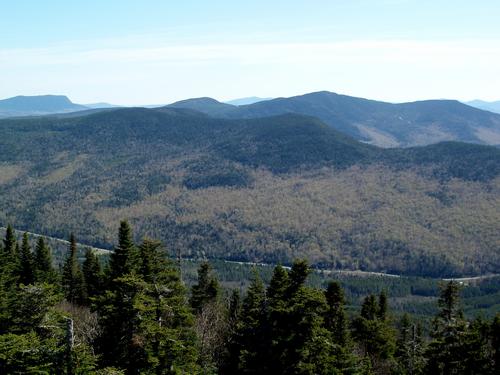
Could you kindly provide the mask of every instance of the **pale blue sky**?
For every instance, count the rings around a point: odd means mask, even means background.
[[[88,0],[84,1],[56,0],[0,0],[0,98],[49,93],[68,95],[73,101],[81,103],[104,101],[126,105],[164,103],[189,97],[210,96],[223,100],[253,95],[266,97],[289,96],[313,91],[324,90],[389,101],[405,101],[429,98],[443,98],[500,100],[500,1],[355,0],[219,1]]]

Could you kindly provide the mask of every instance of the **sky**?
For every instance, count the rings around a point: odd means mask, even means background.
[[[300,95],[309,92],[326,90],[348,95],[395,102],[442,98],[464,100],[500,100],[500,0],[455,1],[441,0],[341,0],[268,1],[190,0],[177,1],[131,0],[0,0],[0,98],[22,95],[65,94],[77,103],[105,102],[124,105],[164,104],[187,98],[209,96],[221,101],[250,96],[273,97]]]

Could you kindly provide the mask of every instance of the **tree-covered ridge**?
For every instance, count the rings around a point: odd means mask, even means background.
[[[221,103],[209,98],[201,98],[186,100],[172,104],[168,107],[198,110],[213,117],[230,118],[260,118],[291,113],[313,116],[334,128],[359,140],[383,147],[406,147],[431,144],[441,141],[459,141],[495,145],[499,145],[500,125],[500,115],[477,109],[453,100],[429,100],[397,104],[359,98],[323,91],[286,98],[279,98],[236,107]]]
[[[139,244],[135,243],[130,225],[122,220],[119,228],[117,245],[107,264],[102,264],[92,251],[88,251],[83,262],[75,261],[76,238],[71,235],[64,267],[59,272],[52,267],[51,252],[40,237],[36,249],[30,248],[28,234],[18,243],[12,226],[8,227],[0,249],[0,373],[111,374],[426,374],[472,373],[495,374],[499,371],[500,343],[498,339],[500,315],[489,321],[479,318],[469,322],[464,317],[460,301],[460,286],[452,281],[442,284],[435,317],[429,330],[406,314],[399,319],[391,312],[386,291],[365,296],[360,310],[348,314],[344,290],[338,281],[330,281],[324,289],[311,286],[307,281],[312,271],[305,260],[295,260],[290,268],[275,266],[268,283],[264,283],[256,270],[246,291],[221,288],[217,275],[209,263],[203,262],[198,269],[197,279],[188,290],[177,263],[167,260],[165,250],[159,242],[146,238]]]
[[[84,242],[99,247],[111,248],[115,222],[127,216],[141,232],[162,239],[172,248],[182,248],[191,257],[205,256],[237,260],[275,262],[289,262],[296,257],[305,257],[316,266],[402,273],[410,275],[447,276],[495,272],[499,265],[497,216],[500,149],[460,143],[446,143],[425,147],[384,150],[358,142],[309,117],[291,115],[245,120],[222,120],[184,109],[165,108],[153,110],[133,108],[106,111],[83,116],[0,121],[0,224],[11,222],[24,229],[61,238],[72,232]]]

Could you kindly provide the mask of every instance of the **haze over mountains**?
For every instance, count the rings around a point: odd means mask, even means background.
[[[490,102],[479,100],[474,100],[472,101],[466,102],[466,104],[480,109],[489,111],[497,113],[500,113],[500,101],[494,101]]]
[[[214,118],[193,109],[165,107],[156,109],[126,108],[59,116],[0,120],[0,224],[11,223],[21,229],[62,237],[73,231],[83,242],[101,247],[111,247],[119,219],[128,218],[141,234],[162,239],[169,249],[182,249],[185,256],[286,263],[297,257],[307,257],[313,264],[333,267],[436,276],[493,272],[500,267],[498,220],[500,189],[500,148],[453,142],[403,149],[384,149],[360,142],[313,117],[295,114],[243,119]],[[228,108],[208,100],[201,100],[205,108]]]
[[[360,141],[382,147],[407,147],[437,143],[443,141],[459,141],[491,145],[500,145],[500,115],[451,100],[431,100],[408,103],[395,104],[347,96],[324,91],[287,98],[267,99],[253,97],[240,99],[226,103],[222,103],[212,98],[196,98],[183,100],[167,106],[171,107],[191,109],[216,118],[237,119],[266,117],[288,113],[296,113],[316,117],[336,129]],[[16,97],[0,101],[0,117],[4,117],[66,113],[90,109],[102,109],[118,107],[107,103],[100,103],[85,105],[74,104],[66,96]],[[473,105],[492,110],[495,104],[476,101]]]
[[[40,96],[18,96],[1,100],[0,101],[0,117],[7,117],[28,116],[73,112],[88,109],[88,107],[71,102],[66,96],[60,95],[42,95]]]

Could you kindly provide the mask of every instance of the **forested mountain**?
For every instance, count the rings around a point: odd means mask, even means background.
[[[169,106],[194,109],[215,117],[234,118],[257,118],[289,113],[297,113],[317,117],[329,125],[361,141],[384,147],[403,147],[432,144],[442,141],[459,141],[493,145],[500,145],[500,115],[480,110],[452,100],[432,100],[408,103],[395,104],[347,96],[324,91],[287,98],[279,98],[236,107],[221,103],[209,98],[190,99],[172,104]]]
[[[291,114],[274,117],[243,120],[215,119],[191,110],[130,108],[109,110],[78,117],[48,117],[0,120],[0,225],[10,222],[19,228],[62,238],[71,230],[85,243],[109,248],[115,223],[122,218],[129,218],[142,234],[162,239],[170,249],[180,249],[186,257],[205,257],[285,263],[298,256],[305,256],[315,265],[350,269],[383,270],[398,273],[439,276],[496,272],[500,263],[498,230],[500,150],[493,147],[459,143],[445,143],[424,147],[386,150],[358,142],[313,118]]]
[[[41,95],[39,96],[18,96],[6,99],[0,100],[0,117],[28,116],[58,113],[72,112],[89,109],[85,106],[73,103],[65,96],[61,95]]]

